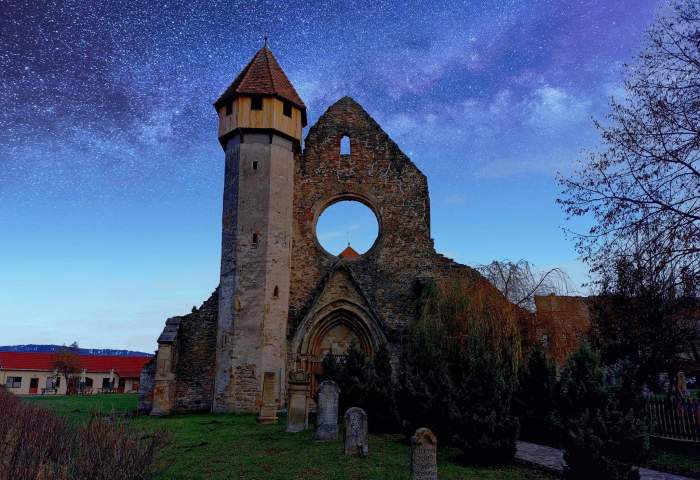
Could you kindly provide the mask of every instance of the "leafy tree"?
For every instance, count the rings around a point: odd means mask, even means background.
[[[541,344],[537,344],[530,352],[524,367],[520,370],[518,387],[513,400],[514,413],[519,419],[522,433],[521,437],[534,442],[549,444],[557,444],[559,441],[555,424],[555,394],[557,382],[556,375],[556,366],[547,356],[545,351]]]
[[[558,178],[563,189],[559,202],[569,217],[583,216],[593,219],[593,225],[585,235],[576,235],[578,250],[596,272],[604,271],[618,259],[627,257],[630,252],[644,252],[644,259],[650,264],[683,272],[682,276],[697,279],[700,274],[700,207],[697,194],[700,189],[700,40],[700,3],[694,0],[673,0],[669,15],[659,17],[647,33],[644,48],[633,63],[625,67],[624,100],[611,100],[611,113],[606,124],[596,123],[602,137],[602,148],[581,159],[577,171],[571,176]]]

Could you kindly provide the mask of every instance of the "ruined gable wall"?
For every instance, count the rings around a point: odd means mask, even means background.
[[[351,98],[345,97],[330,107],[308,133],[303,155],[297,160],[294,199],[294,233],[290,309],[288,330],[292,335],[315,297],[325,275],[339,259],[323,250],[315,237],[315,223],[325,208],[338,200],[358,200],[369,206],[379,217],[379,237],[376,244],[358,259],[347,263],[381,322],[389,341],[398,341],[398,336],[415,315],[416,284],[419,278],[447,277],[457,271],[479,274],[436,253],[430,235],[430,218],[427,179],[372,118]],[[351,155],[340,155],[340,141],[345,134],[350,138]]]
[[[175,377],[175,392],[174,412],[209,411],[212,403],[216,345],[218,305],[218,288],[198,309],[187,315],[181,317],[176,345],[176,363],[174,367]]]

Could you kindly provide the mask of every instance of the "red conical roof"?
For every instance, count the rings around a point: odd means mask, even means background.
[[[240,73],[214,104],[217,109],[230,100],[240,95],[265,95],[276,96],[289,101],[301,109],[304,114],[306,109],[305,105],[267,45],[259,50],[248,64]]]
[[[339,255],[340,258],[347,259],[352,259],[360,257],[360,254],[353,249],[349,244]]]

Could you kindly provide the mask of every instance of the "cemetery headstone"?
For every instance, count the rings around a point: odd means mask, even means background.
[[[262,403],[257,421],[263,424],[277,423],[277,409],[276,386],[276,372],[264,372],[263,380]]]
[[[340,390],[336,383],[332,381],[325,381],[320,384],[318,395],[317,410],[317,425],[315,435],[315,440],[320,441],[332,441],[337,440],[338,432],[338,403]]]
[[[411,439],[411,480],[437,480],[437,462],[436,458],[437,440],[435,436],[429,428],[418,428]]]
[[[310,383],[310,377],[309,373],[303,370],[296,370],[289,373],[289,400],[287,418],[287,432],[300,432],[308,429],[308,395]]]
[[[345,454],[351,456],[359,456],[366,457],[368,454],[368,432],[367,415],[365,411],[358,407],[352,407],[347,410],[344,417],[344,444]]]

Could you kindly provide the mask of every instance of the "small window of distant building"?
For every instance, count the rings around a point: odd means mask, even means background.
[[[291,118],[292,116],[292,103],[288,101],[285,101],[283,107],[283,115]]]
[[[253,161],[252,165],[253,169],[253,170],[257,170],[258,168],[258,161]]]
[[[251,99],[251,110],[262,110],[263,108],[263,98],[260,96],[253,96]]]
[[[343,155],[350,155],[351,153],[350,141],[349,137],[346,135],[341,138],[340,147],[340,154]]]
[[[253,248],[257,248],[259,241],[258,234],[256,233],[254,233],[253,236],[252,246]]]
[[[7,377],[6,384],[7,388],[21,388],[22,377]]]
[[[278,298],[279,296],[279,287],[275,285],[273,295],[274,298]]]
[[[226,114],[227,116],[232,114],[232,101],[231,101],[226,104]]]

